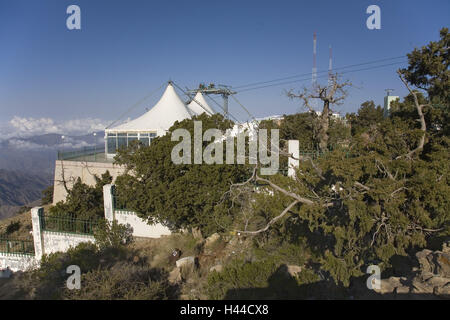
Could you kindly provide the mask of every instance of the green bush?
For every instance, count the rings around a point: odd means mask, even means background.
[[[175,298],[177,293],[176,288],[169,285],[167,279],[167,272],[160,269],[150,267],[143,261],[135,261],[136,252],[125,246],[118,248],[108,247],[100,249],[93,243],[82,243],[74,248],[70,248],[66,253],[55,253],[43,256],[40,267],[36,270],[18,275],[18,286],[23,298],[30,299],[107,299],[162,299]],[[66,273],[67,267],[71,265],[76,265],[80,267],[81,273],[81,289],[69,290],[65,284],[70,275]]]
[[[61,299],[65,286],[65,282],[68,276],[66,272],[67,267],[71,265],[78,265],[82,273],[97,268],[100,264],[100,258],[98,249],[93,243],[82,243],[76,247],[70,249],[64,253],[53,253],[42,257],[41,263],[39,268],[23,275],[21,286],[22,290],[28,295],[28,298],[37,299]]]
[[[41,205],[45,205],[50,204],[53,202],[53,198],[54,186],[52,185],[43,190],[42,193]]]
[[[65,201],[59,201],[56,205],[51,207],[49,210],[52,215],[65,215],[68,217],[72,217],[85,220],[100,218],[104,217],[103,186],[112,182],[112,177],[108,170],[99,177],[94,175],[96,182],[96,186],[90,186],[82,182],[80,178],[78,178],[71,189],[69,190]]]
[[[6,228],[6,232],[5,230],[6,235],[9,235],[19,230],[21,226],[21,225],[20,221],[11,221]]]
[[[222,272],[213,272],[208,275],[205,291],[210,299],[292,299],[307,298],[307,291],[310,286],[320,280],[319,276],[311,269],[305,266],[309,254],[303,248],[303,244],[292,244],[284,243],[279,246],[277,250],[258,248],[252,250],[249,254],[252,258],[248,260],[239,259],[233,260],[225,266]],[[288,271],[288,265],[294,265],[301,266],[302,270],[295,275],[290,275]]]
[[[141,266],[126,262],[115,264],[111,269],[96,269],[82,275],[81,282],[81,290],[70,290],[66,289],[64,293],[64,298],[68,299],[95,300],[114,300],[118,299],[133,300],[158,300],[167,299],[173,294],[171,288],[167,281],[167,274],[159,269],[152,269],[147,266]]]
[[[221,299],[230,298],[230,294],[230,290],[237,292],[239,289],[260,288],[265,288],[269,286],[268,279],[277,269],[277,265],[274,261],[250,262],[246,262],[242,260],[235,260],[228,264],[221,273],[213,272],[208,276],[206,292],[210,299]],[[253,297],[253,292],[243,292],[241,293],[231,294],[235,298],[247,299]],[[240,297],[235,297],[237,295]]]
[[[94,232],[94,235],[97,246],[101,249],[110,248],[119,248],[127,244],[132,243],[133,239],[132,235],[133,231],[129,224],[126,225],[120,224],[115,220],[112,223],[103,219],[99,221],[99,222]]]

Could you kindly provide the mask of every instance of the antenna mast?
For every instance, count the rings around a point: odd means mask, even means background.
[[[328,80],[328,86],[331,86],[332,82],[332,52],[332,48],[330,44],[329,49],[329,63]]]
[[[313,37],[313,59],[312,78],[312,90],[314,91],[317,86],[317,72],[316,57],[317,49],[316,51],[317,43],[317,39],[316,32],[314,32]],[[314,109],[317,109],[317,101],[315,98],[313,101],[313,105]]]
[[[317,41],[316,32],[314,32],[313,39],[313,59],[312,78],[312,82],[313,88],[316,86],[317,82],[317,72],[316,57],[316,53],[317,53],[316,49]]]

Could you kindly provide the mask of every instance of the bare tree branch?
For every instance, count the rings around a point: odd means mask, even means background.
[[[237,232],[245,234],[255,235],[266,231],[268,230],[270,226],[276,222],[288,213],[295,205],[299,203],[299,201],[295,200],[289,206],[284,209],[282,213],[271,220],[270,220],[265,227],[255,231],[245,231],[247,230],[241,231],[239,230],[235,232]]]
[[[398,74],[401,80],[404,84],[408,90],[413,96],[415,105],[419,116],[419,120],[421,124],[421,129],[423,133],[416,148],[405,155],[398,156],[397,159],[398,159],[405,156],[405,157],[410,158],[416,153],[422,150],[425,142],[426,130],[427,129],[425,120],[423,112],[423,107],[430,105],[428,104],[420,104],[417,96],[417,92],[414,90],[412,90],[408,83],[405,79],[403,75],[400,71],[397,71]]]
[[[309,111],[314,113],[316,112],[310,103],[311,99],[320,99],[323,103],[323,108],[318,123],[318,131],[319,145],[322,150],[326,149],[328,145],[328,133],[330,117],[332,112],[331,105],[340,105],[344,101],[348,94],[345,88],[352,85],[350,81],[338,82],[339,78],[338,73],[330,77],[331,84],[325,86],[317,85],[310,91],[304,87],[303,92],[296,94],[291,90],[287,92],[287,96],[292,99],[301,99],[304,107],[306,107]]]

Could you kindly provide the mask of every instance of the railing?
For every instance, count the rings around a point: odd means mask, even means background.
[[[62,151],[58,150],[58,154],[57,156],[58,160],[77,160],[92,161],[105,160],[105,145],[96,145],[98,146],[83,147],[82,149],[67,151]]]
[[[284,168],[280,168],[276,171],[280,174],[286,176],[288,176],[289,169],[286,167],[282,167]]]
[[[68,215],[53,215],[49,216],[41,215],[39,217],[41,230],[46,231],[67,233],[84,234],[89,235],[93,235],[96,228],[98,224],[98,220],[92,219],[79,219],[72,217]]]
[[[329,151],[318,151],[320,150],[315,151],[305,150],[307,151],[300,150],[299,153],[300,157],[309,157],[314,160],[320,157],[325,155]]]
[[[121,210],[126,211],[130,211],[132,210],[128,210],[126,206],[126,202],[120,194],[115,186],[114,187],[113,185],[112,190],[113,209],[114,210]]]
[[[15,254],[30,255],[34,255],[34,242],[31,240],[17,240],[2,238],[0,238],[0,252],[2,253]]]
[[[300,145],[299,152],[300,157],[308,157],[312,159],[313,160],[315,160],[321,157],[325,156],[331,152],[338,150],[345,151],[345,158],[349,158],[355,155],[349,151],[348,148],[339,144],[329,144],[325,150],[321,150],[318,145],[314,144],[310,144],[308,145]]]

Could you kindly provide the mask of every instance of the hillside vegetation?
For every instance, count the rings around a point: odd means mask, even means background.
[[[281,122],[264,121],[259,127],[280,129],[281,166],[287,163],[287,139],[298,139],[301,143],[300,165],[294,178],[286,176],[283,170],[272,176],[260,175],[261,166],[249,163],[229,165],[173,164],[170,153],[176,143],[169,134],[155,139],[149,147],[138,144],[120,151],[115,161],[128,170],[116,180],[118,203],[150,222],[162,222],[176,233],[160,239],[131,241],[130,232],[125,226],[104,225],[96,231],[97,245],[81,245],[66,252],[46,256],[40,269],[14,277],[7,285],[17,287],[16,294],[24,298],[95,299],[269,299],[385,298],[381,294],[367,290],[366,283],[368,266],[377,265],[384,276],[399,280],[407,272],[416,284],[409,286],[394,284],[395,293],[440,298],[450,296],[450,259],[447,242],[450,237],[450,112],[449,32],[445,28],[440,31],[440,39],[408,54],[408,68],[398,70],[399,81],[405,85],[408,95],[392,103],[389,116],[385,117],[373,101],[363,102],[358,112],[339,119],[331,118],[331,109],[345,101],[349,84],[335,75],[328,86],[289,92],[287,96],[299,102],[308,110],[312,97],[319,97],[323,104],[322,113],[308,112],[285,116]],[[54,213],[61,209],[84,219],[101,216],[101,186],[110,180],[105,174],[94,187],[89,187],[79,182],[69,194],[67,201],[50,209]],[[71,264],[80,265],[83,273],[81,291],[66,290],[61,270]],[[220,115],[194,117],[203,123],[203,132],[210,128],[217,128],[223,133],[234,124]],[[190,119],[175,123],[171,129],[184,128],[193,133],[194,122]],[[182,266],[175,264],[179,258],[186,258]],[[417,257],[421,270],[411,262]]]

